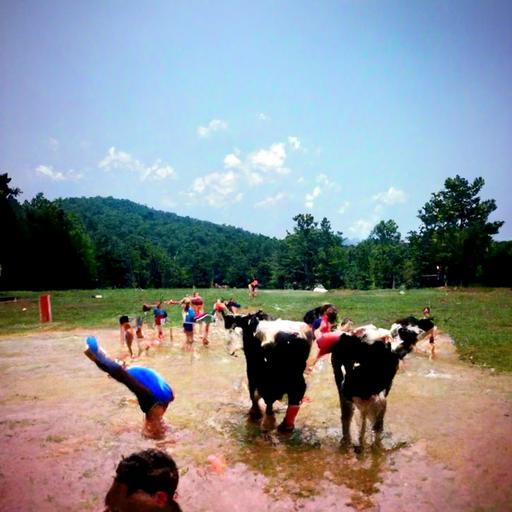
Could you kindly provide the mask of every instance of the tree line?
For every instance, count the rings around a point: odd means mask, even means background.
[[[489,217],[496,208],[495,200],[481,200],[479,194],[485,182],[481,177],[471,182],[457,175],[446,180],[442,191],[434,193],[419,212],[420,228],[403,239],[394,220],[379,221],[366,239],[356,244],[348,244],[341,232],[334,232],[327,217],[317,221],[311,214],[301,213],[294,217],[295,227],[281,240],[251,233],[241,229],[159,211],[129,201],[110,198],[69,198],[50,201],[40,194],[30,201],[19,202],[21,191],[13,187],[8,174],[0,174],[0,216],[4,241],[0,249],[0,288],[4,290],[26,290],[127,287],[153,288],[229,286],[244,288],[254,275],[268,288],[310,289],[319,283],[328,288],[360,289],[452,285],[469,285],[512,286],[512,242],[497,242],[492,238],[503,225],[503,221],[490,221]]]

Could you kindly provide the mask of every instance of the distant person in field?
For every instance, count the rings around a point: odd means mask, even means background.
[[[435,327],[430,331],[429,335],[430,351],[430,358],[433,359],[436,357],[435,344]],[[426,306],[423,310],[423,318],[432,320],[430,307]]]
[[[142,308],[142,315],[139,314],[136,318],[136,335],[137,339],[142,339],[144,338],[143,329],[144,322],[147,317],[147,312],[151,310],[152,309],[145,304],[144,304]]]
[[[241,307],[241,304],[236,301],[231,297],[228,301],[225,301],[226,306],[229,311],[234,314],[238,314],[239,311]]]
[[[193,335],[194,333],[195,313],[192,307],[190,298],[187,298],[183,305],[183,328],[185,336],[183,347],[186,351],[192,351],[194,339]]]
[[[179,474],[175,461],[166,452],[155,449],[148,449],[130,455],[119,462],[114,480],[105,498],[105,512],[181,512],[181,508],[175,500],[177,487],[179,482]]]
[[[314,336],[317,341],[322,335],[323,335],[335,329],[337,320],[337,309],[334,307],[328,307],[320,319],[319,325],[314,331]]]
[[[134,335],[132,326],[129,317],[126,315],[124,315],[119,318],[120,327],[121,343],[122,345],[126,344],[132,359],[136,358],[133,352],[133,345]],[[143,347],[144,343],[140,340],[144,338],[143,337],[142,332],[140,336],[138,334],[139,329],[141,329],[141,325],[138,323],[141,321],[141,317],[137,317],[137,340],[138,352],[137,357],[140,357],[143,351]],[[146,345],[145,347],[146,353],[149,349],[149,345]]]
[[[155,326],[157,330],[157,336],[160,343],[164,342],[164,334],[163,327],[166,321],[167,316],[167,312],[162,308],[162,303],[163,302],[159,301],[156,306],[153,310],[154,320]]]
[[[259,288],[259,283],[257,279],[254,276],[248,286],[249,290],[249,297],[253,299],[256,298],[257,292],[258,286]]]
[[[87,348],[83,353],[103,371],[122,384],[135,394],[144,416],[143,435],[148,438],[157,439],[164,439],[167,428],[163,418],[168,406],[174,399],[174,394],[168,383],[154,370],[146,367],[132,366],[126,369],[108,357],[100,347],[95,337],[91,336],[87,338]]]
[[[196,290],[190,300],[190,302],[195,314],[195,321],[198,325],[199,334],[202,336],[202,342],[206,347],[209,343],[208,337],[209,333],[209,324],[211,320],[211,315],[206,315],[204,308],[204,301],[200,294]]]
[[[125,343],[132,359],[135,357],[133,353],[132,347],[134,336],[133,330],[128,316],[124,315],[119,318],[121,343],[123,346]],[[140,354],[140,347],[139,349],[139,356]]]

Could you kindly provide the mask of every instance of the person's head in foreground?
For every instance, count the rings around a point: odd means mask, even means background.
[[[148,512],[152,511],[181,512],[181,508],[174,499],[179,479],[178,469],[173,459],[165,452],[155,449],[147,449],[122,459],[117,468],[113,483],[105,498],[105,512]]]

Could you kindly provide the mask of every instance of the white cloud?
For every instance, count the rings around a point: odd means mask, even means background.
[[[175,170],[171,166],[167,165],[162,165],[162,161],[158,160],[152,165],[145,167],[141,175],[141,181],[148,179],[155,181],[162,180],[169,177],[173,177],[175,174]]]
[[[260,173],[252,171],[247,171],[245,174],[249,184],[253,186],[262,184],[265,181],[263,177]]]
[[[269,121],[270,119],[270,117],[264,113],[259,113],[257,116],[258,119],[262,121]]]
[[[206,201],[208,205],[219,208],[231,204],[236,203],[241,201],[244,193],[238,192],[237,187],[239,177],[232,170],[224,173],[216,172],[197,178],[193,182],[190,193],[187,193],[188,197],[195,201],[196,200]]]
[[[316,176],[316,182],[326,187],[330,187],[334,186],[334,183],[330,181],[327,175],[323,174],[320,174]]]
[[[255,207],[260,208],[265,207],[269,207],[273,206],[277,204],[286,198],[288,196],[284,193],[281,192],[273,196],[270,196],[266,198],[261,201],[254,204]]]
[[[266,149],[260,149],[251,153],[245,158],[240,155],[240,151],[235,149],[232,153],[226,155],[223,161],[225,169],[230,170],[238,169],[242,172],[238,175],[245,179],[250,186],[256,186],[273,180],[275,176],[287,175],[292,171],[284,166],[286,155],[285,145],[282,143],[275,143]]]
[[[367,237],[375,225],[375,221],[360,219],[353,224],[353,225],[349,227],[349,231],[356,237],[360,239],[363,239]]]
[[[249,155],[248,160],[249,164],[265,172],[274,171],[285,175],[288,171],[282,167],[286,158],[286,151],[283,143],[276,143],[271,145],[269,149],[261,149]]]
[[[315,187],[311,193],[306,194],[305,199],[305,206],[311,210],[314,206],[315,199],[319,197],[322,191],[320,187],[319,186],[315,186]]]
[[[206,138],[210,136],[215,132],[226,130],[228,128],[228,124],[225,121],[217,119],[213,119],[215,120],[210,121],[206,127],[200,125],[197,129],[197,133],[200,138]]]
[[[122,151],[118,151],[115,147],[111,147],[103,160],[99,162],[98,167],[107,171],[117,170],[134,172],[138,174],[141,181],[149,180],[152,181],[160,181],[170,177],[176,177],[176,172],[171,166],[164,163],[159,159],[155,161],[152,165],[147,165],[138,160],[127,153]]]
[[[224,164],[225,168],[240,168],[242,163],[240,159],[235,155],[235,154],[231,153],[224,158]]]
[[[374,195],[373,198],[374,201],[388,205],[391,205],[405,202],[406,197],[405,193],[401,190],[396,189],[391,186],[387,191]]]
[[[347,211],[350,206],[350,202],[346,201],[344,201],[337,210],[339,214],[343,214]]]
[[[47,177],[54,181],[75,181],[79,180],[83,178],[83,174],[73,170],[69,170],[64,172],[54,170],[52,166],[40,165],[35,169],[36,173],[37,173]]]
[[[289,136],[288,138],[288,142],[290,146],[291,146],[293,150],[299,150],[301,146],[301,142],[298,137],[294,136]]]

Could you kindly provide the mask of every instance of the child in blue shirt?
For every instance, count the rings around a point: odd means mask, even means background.
[[[132,366],[126,369],[106,356],[100,347],[95,337],[91,336],[87,338],[87,350],[83,353],[103,371],[119,382],[123,384],[134,393],[137,398],[140,407],[145,416],[143,431],[143,436],[154,439],[162,439],[167,429],[163,416],[170,402],[174,401],[174,394],[171,388],[161,375],[151,368]]]
[[[186,298],[184,302],[183,307],[183,326],[185,337],[183,348],[188,351],[191,351],[194,339],[193,338],[193,331],[195,320],[195,313],[193,308],[192,308],[190,299]]]

